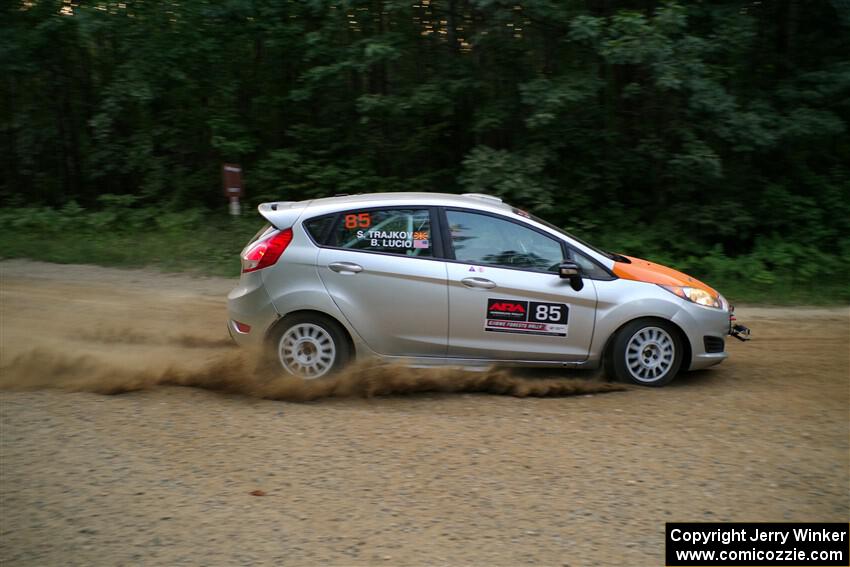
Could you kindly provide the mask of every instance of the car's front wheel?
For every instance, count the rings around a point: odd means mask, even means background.
[[[671,324],[661,320],[646,319],[633,321],[624,326],[615,337],[606,361],[606,369],[609,376],[622,381],[629,381],[640,385],[658,387],[669,383],[676,375],[682,365],[684,350],[679,333]]]
[[[275,357],[281,368],[288,374],[306,379],[319,379],[341,369],[350,359],[351,349],[342,330],[337,323],[325,317],[309,314],[296,314],[284,318],[278,325],[271,338]]]

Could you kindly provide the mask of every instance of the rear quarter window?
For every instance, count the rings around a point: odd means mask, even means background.
[[[336,215],[327,215],[310,219],[309,219],[303,223],[304,228],[317,244],[321,245],[325,245],[329,236],[329,229],[333,223],[334,219]]]

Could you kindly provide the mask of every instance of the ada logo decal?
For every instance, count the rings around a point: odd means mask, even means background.
[[[487,298],[487,311],[485,315],[485,331],[555,336],[565,337],[567,333],[567,327],[569,312],[569,305],[561,303],[551,303],[520,301],[495,298]]]
[[[488,298],[487,315],[487,319],[514,320],[527,320],[528,302],[524,301],[518,301]]]

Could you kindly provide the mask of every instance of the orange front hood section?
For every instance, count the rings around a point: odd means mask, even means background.
[[[626,256],[632,263],[615,262],[613,272],[620,278],[642,282],[666,285],[687,286],[702,289],[715,296],[719,295],[717,291],[706,284],[688,275],[668,267],[641,259]]]

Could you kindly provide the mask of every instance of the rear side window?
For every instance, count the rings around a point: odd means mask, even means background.
[[[433,245],[431,229],[430,214],[428,209],[385,209],[383,210],[354,210],[341,213],[337,216],[329,244],[338,248],[395,254],[418,257],[433,257]]]

